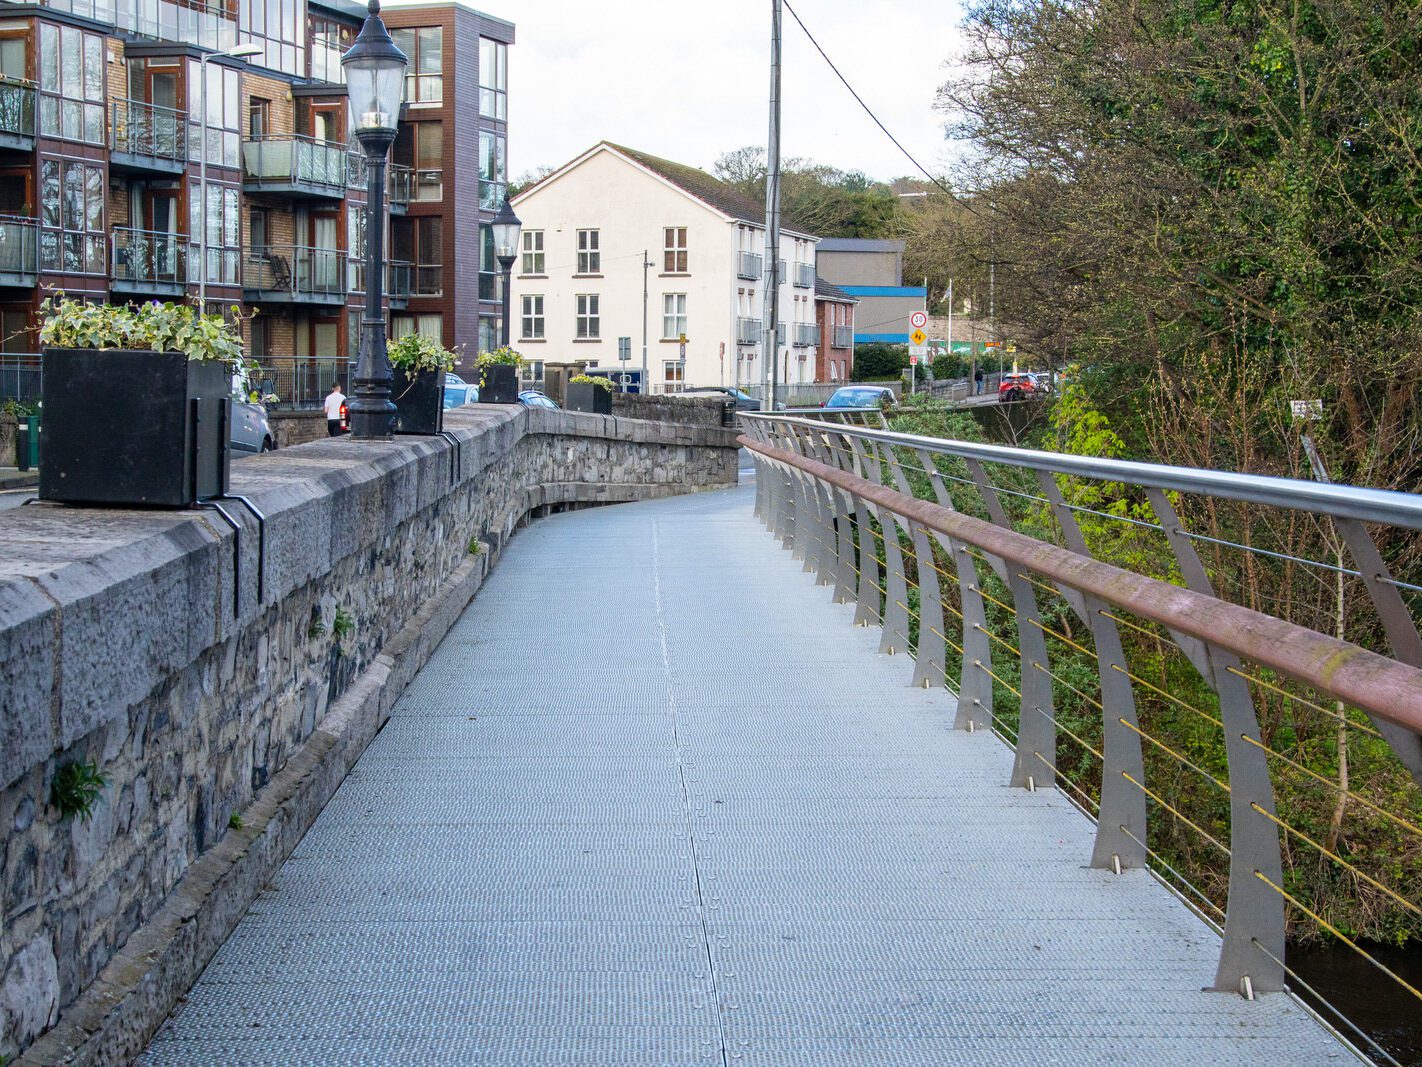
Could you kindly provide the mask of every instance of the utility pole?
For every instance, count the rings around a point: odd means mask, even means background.
[[[642,374],[640,392],[644,395],[650,395],[650,388],[648,360],[648,271],[652,263],[649,257],[649,250],[644,250],[643,270],[644,274],[643,298],[642,337]]]
[[[782,0],[772,0],[771,68],[769,133],[767,153],[766,202],[767,257],[765,305],[765,332],[761,410],[774,412],[778,358],[780,201],[780,159]]]

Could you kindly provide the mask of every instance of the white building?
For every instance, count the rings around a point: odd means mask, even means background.
[[[603,141],[512,199],[523,225],[521,254],[514,267],[512,344],[530,361],[573,362],[638,371],[642,366],[645,281],[647,366],[652,392],[676,391],[684,387],[760,383],[762,376],[765,229],[762,208],[706,172]],[[794,383],[813,381],[818,330],[815,318],[815,237],[782,230],[780,300],[782,380]],[[630,338],[631,360],[618,364],[619,338]]]

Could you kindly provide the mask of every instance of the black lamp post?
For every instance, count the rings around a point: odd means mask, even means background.
[[[514,214],[507,196],[491,224],[496,257],[502,269],[502,280],[503,284],[501,344],[506,347],[510,345],[511,327],[511,269],[516,257],[522,221]]]
[[[341,59],[347,82],[351,131],[367,156],[366,255],[366,304],[355,379],[354,397],[348,408],[353,439],[391,439],[395,409],[391,399],[392,374],[387,353],[385,320],[382,305],[383,294],[386,157],[396,135],[407,57],[394,43],[379,15],[379,0],[370,0],[366,19],[358,37]]]

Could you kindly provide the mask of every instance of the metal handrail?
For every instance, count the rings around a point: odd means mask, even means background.
[[[391,163],[387,165],[389,180],[389,199],[392,204],[407,204],[412,200],[414,175],[413,168],[402,164]]]
[[[115,226],[112,231],[112,277],[117,280],[184,283],[188,280],[186,250],[190,239],[184,234]]]
[[[322,186],[334,191],[347,189],[351,178],[351,159],[356,158],[343,143],[294,134],[271,134],[244,138],[242,145],[242,168],[244,180],[252,182],[284,182]]]
[[[186,116],[178,110],[128,98],[114,100],[111,109],[110,150],[186,163]]]
[[[243,284],[249,288],[270,292],[284,292],[292,294],[343,296],[350,290],[347,275],[347,253],[341,250],[293,244],[270,244],[249,248],[247,258],[248,266]]]
[[[1148,488],[1189,493],[1422,530],[1422,495],[1285,478],[1073,455],[944,439],[855,426],[845,430],[856,438],[928,451],[937,454],[1102,481],[1126,483]],[[807,428],[819,424],[781,419]],[[754,418],[772,417],[752,412]]]

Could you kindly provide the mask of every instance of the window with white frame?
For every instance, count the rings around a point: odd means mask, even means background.
[[[576,339],[596,339],[600,337],[599,295],[595,294],[578,294],[576,298],[577,313],[576,320]]]
[[[524,230],[522,234],[522,256],[521,273],[525,275],[543,275],[545,271],[544,238],[544,230]]]
[[[687,332],[686,310],[687,306],[687,295],[682,293],[669,293],[663,295],[663,324],[662,335],[663,339],[675,340]]]
[[[684,363],[680,361],[669,361],[664,362],[663,392],[680,392],[684,386]]]
[[[600,273],[599,231],[595,229],[577,230],[577,273],[581,275],[596,274]]]
[[[526,340],[532,340],[543,339],[545,335],[544,310],[544,295],[527,294],[522,296],[521,339]]]
[[[688,273],[687,227],[666,227],[664,231],[664,273]]]

